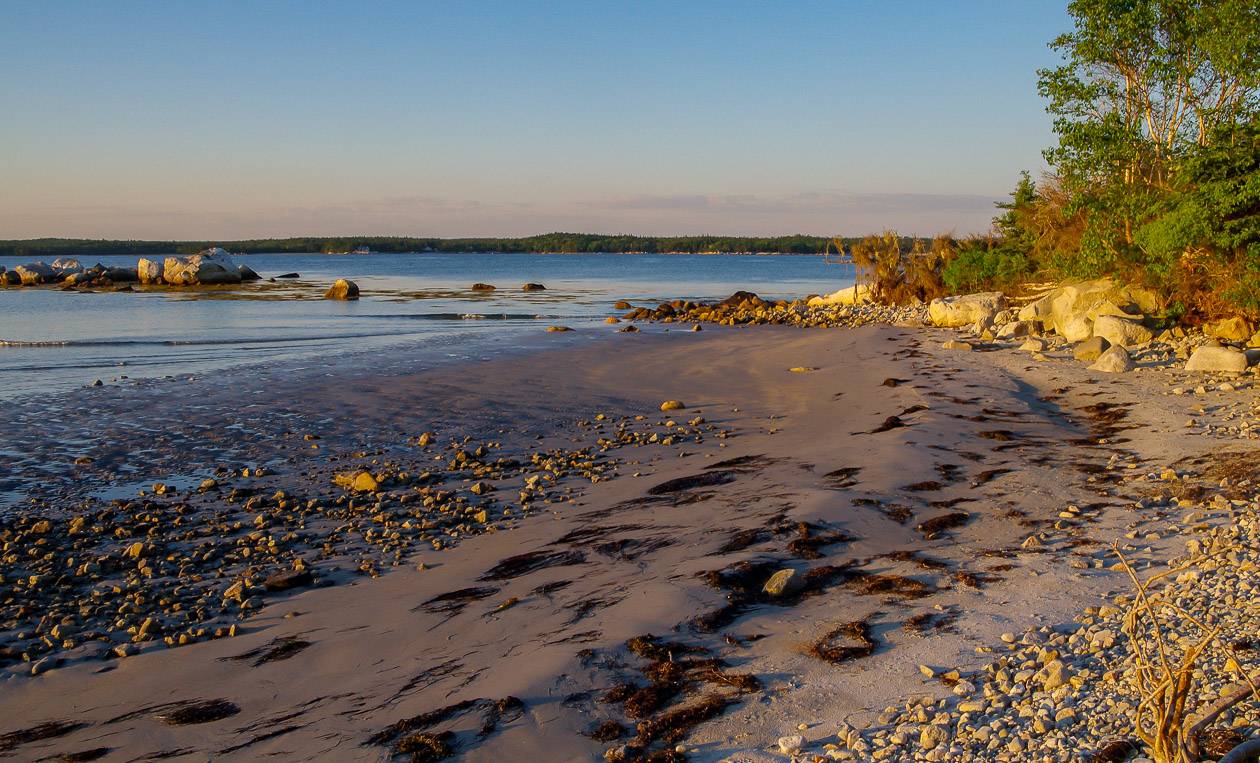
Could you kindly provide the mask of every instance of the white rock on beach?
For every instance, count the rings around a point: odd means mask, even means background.
[[[857,284],[841,289],[829,295],[811,297],[806,304],[811,307],[834,305],[856,305],[871,302],[870,290],[869,286],[862,284]]]
[[[999,311],[1005,309],[1006,301],[1002,292],[987,292],[934,299],[929,305],[929,318],[934,325],[941,327],[963,327],[981,322],[990,324]]]
[[[1128,352],[1121,345],[1114,345],[1104,351],[1089,368],[1091,370],[1109,373],[1124,373],[1133,369],[1133,362]]]
[[[1136,320],[1112,315],[1099,315],[1095,320],[1093,326],[1093,335],[1105,338],[1113,345],[1124,347],[1131,347],[1148,343],[1154,338],[1153,332]]]
[[[1246,370],[1248,366],[1247,356],[1241,351],[1229,347],[1208,345],[1197,348],[1192,354],[1185,367],[1187,371],[1220,372],[1241,372]]]

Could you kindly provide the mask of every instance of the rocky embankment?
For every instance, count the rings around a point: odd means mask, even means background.
[[[884,324],[921,325],[927,316],[927,306],[886,306],[862,300],[831,299],[814,297],[801,300],[768,301],[751,292],[740,291],[721,301],[713,303],[678,300],[662,303],[655,308],[641,307],[635,308],[625,302],[616,303],[615,308],[628,311],[615,320],[673,323],[710,323],[729,326],[744,325],[786,325],[817,328],[852,327],[880,323]]]

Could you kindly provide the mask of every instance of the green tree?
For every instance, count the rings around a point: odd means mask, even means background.
[[[1208,145],[1218,126],[1248,121],[1260,105],[1260,4],[1253,0],[1072,0],[1068,8],[1075,27],[1050,44],[1064,59],[1060,66],[1039,71],[1039,91],[1048,101],[1059,143],[1045,153],[1088,221],[1077,265],[1084,275],[1134,264],[1140,253],[1133,245],[1135,228],[1150,218],[1169,193],[1176,162],[1196,147]]]

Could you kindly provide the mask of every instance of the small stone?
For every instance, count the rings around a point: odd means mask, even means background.
[[[686,405],[682,402],[677,400],[668,400],[661,403],[660,408],[661,411],[667,411],[685,409]]]

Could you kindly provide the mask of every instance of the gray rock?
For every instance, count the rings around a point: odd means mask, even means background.
[[[1074,349],[1074,358],[1079,361],[1090,362],[1096,361],[1112,344],[1105,338],[1100,336],[1095,336],[1081,341]]]
[[[1094,363],[1090,366],[1090,370],[1108,373],[1123,373],[1132,370],[1134,366],[1130,355],[1122,346],[1114,345],[1103,352]]]
[[[1187,371],[1216,372],[1238,372],[1245,371],[1248,366],[1247,356],[1241,351],[1229,347],[1219,346],[1203,346],[1195,349],[1185,367]]]
[[[1154,338],[1153,332],[1137,320],[1111,315],[1099,315],[1095,320],[1093,326],[1093,335],[1102,337],[1107,340],[1113,345],[1124,347],[1131,347],[1148,343]]]
[[[1006,305],[1005,296],[1000,292],[987,292],[934,299],[929,305],[929,318],[934,325],[942,327],[962,327],[981,322],[991,324],[993,319]]]

